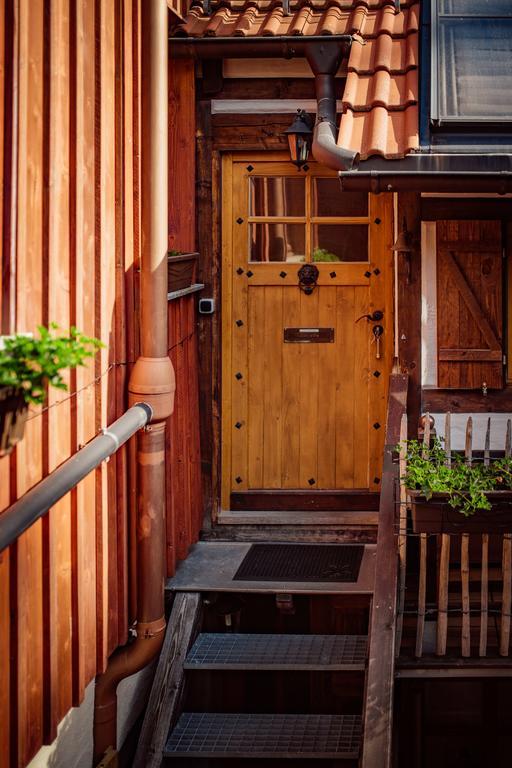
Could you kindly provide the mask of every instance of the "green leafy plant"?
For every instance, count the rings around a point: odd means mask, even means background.
[[[512,489],[512,458],[507,457],[491,461],[486,467],[480,460],[469,464],[461,454],[452,453],[450,462],[440,439],[436,437],[428,448],[416,440],[407,441],[407,470],[402,479],[409,490],[420,490],[428,501],[437,493],[448,495],[448,504],[466,516],[471,516],[478,510],[491,510],[491,502],[487,495],[491,491]]]
[[[67,385],[61,373],[64,370],[84,365],[87,358],[93,357],[97,349],[104,346],[99,340],[85,336],[72,326],[68,335],[58,334],[58,326],[53,322],[49,328],[38,326],[38,337],[19,334],[4,338],[0,350],[0,388],[6,388],[21,392],[26,403],[39,404],[44,402],[48,385],[63,390],[67,390]]]
[[[325,249],[321,248],[314,248],[312,256],[312,262],[337,262],[340,260],[337,255]]]

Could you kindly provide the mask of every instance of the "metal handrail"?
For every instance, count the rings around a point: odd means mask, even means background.
[[[0,515],[0,553],[9,546],[34,523],[48,512],[50,508],[78,484],[89,473],[117,451],[132,436],[151,421],[153,414],[151,406],[146,403],[136,403],[111,425],[101,430],[100,434],[27,492]]]

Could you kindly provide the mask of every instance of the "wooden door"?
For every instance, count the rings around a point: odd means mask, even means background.
[[[437,222],[437,322],[438,344],[438,386],[445,388],[503,388],[504,359],[503,354],[503,256],[502,225],[500,221],[467,221],[447,220]]]
[[[274,163],[225,158],[223,170],[223,352],[222,507],[230,510],[233,493],[262,490],[378,490],[380,481],[388,377],[393,351],[392,284],[392,196],[341,192],[336,176],[313,162],[306,172],[297,172],[289,162]],[[299,269],[312,261],[319,271],[317,285],[309,295],[299,288]],[[377,323],[385,329],[380,341],[380,358],[372,330]],[[362,316],[381,310],[383,319],[375,323]]]

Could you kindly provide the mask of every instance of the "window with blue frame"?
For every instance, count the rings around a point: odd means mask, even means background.
[[[512,122],[512,0],[431,0],[432,14],[431,23],[432,45],[431,98],[431,118],[433,125],[498,123],[502,124]]]

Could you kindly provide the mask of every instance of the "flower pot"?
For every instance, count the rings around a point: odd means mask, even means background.
[[[28,412],[28,406],[20,390],[6,387],[0,388],[0,457],[4,456],[10,453],[16,444],[23,438]]]
[[[475,514],[467,517],[449,505],[447,494],[433,494],[432,498],[427,500],[421,491],[412,490],[408,492],[411,500],[412,525],[414,533],[512,533],[512,491],[493,491],[486,494],[493,507],[489,510],[477,510]]]
[[[168,255],[168,293],[184,289],[190,287],[194,282],[198,257],[198,253],[185,253],[177,255]]]

